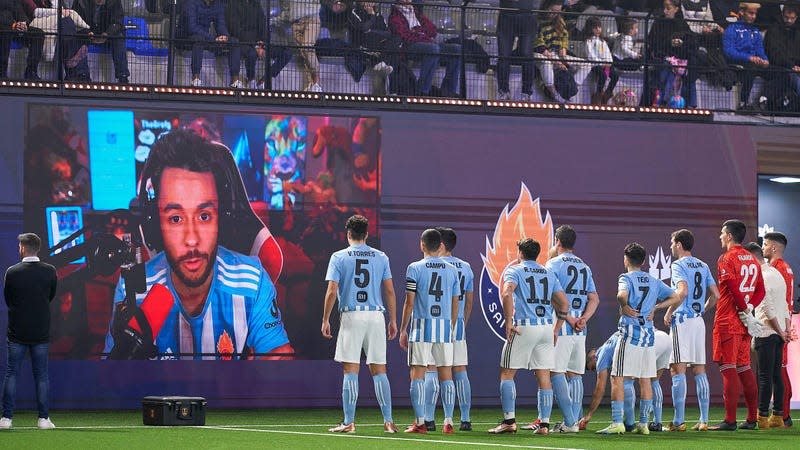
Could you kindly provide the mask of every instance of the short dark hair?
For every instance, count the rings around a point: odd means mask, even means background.
[[[576,241],[577,236],[575,230],[571,226],[567,225],[563,225],[558,227],[555,231],[555,238],[560,242],[562,247],[566,249],[573,249]]]
[[[437,227],[435,228],[440,234],[442,239],[442,243],[444,244],[446,251],[451,252],[455,247],[457,243],[457,236],[455,232],[452,228],[446,227]]]
[[[733,241],[738,244],[742,243],[746,235],[746,226],[742,221],[734,219],[724,221],[723,227],[727,232],[731,234]]]
[[[671,238],[673,240],[677,243],[680,243],[685,251],[691,251],[693,247],[694,243],[694,237],[691,231],[685,229],[681,229],[672,233]]]
[[[762,249],[756,242],[750,242],[742,246],[746,249],[746,250],[753,254],[757,259],[762,260],[764,259],[764,257]]]
[[[763,240],[771,240],[779,243],[786,247],[788,243],[788,241],[786,237],[783,233],[779,232],[769,232],[764,235]]]
[[[420,239],[423,244],[424,248],[429,252],[434,252],[439,248],[442,243],[442,237],[439,231],[432,229],[426,229],[422,234]]]
[[[627,244],[624,250],[624,254],[628,259],[632,265],[636,266],[640,266],[644,263],[647,253],[644,247],[640,244],[636,242]]]
[[[361,215],[352,215],[346,222],[345,228],[349,231],[350,237],[354,240],[360,241],[365,239],[367,234],[368,230],[369,223],[367,218]]]
[[[517,246],[522,255],[525,260],[536,260],[538,257],[541,250],[540,244],[535,240],[531,238],[526,238],[518,241]]]
[[[24,233],[17,236],[19,242],[27,252],[32,253],[38,253],[40,249],[41,245],[41,239],[37,234],[33,233]]]
[[[782,14],[790,13],[794,13],[796,15],[800,15],[800,5],[794,4],[785,4],[783,7]]]
[[[619,29],[620,33],[624,35],[628,35],[635,25],[639,24],[636,19],[628,17],[622,19],[619,25]]]

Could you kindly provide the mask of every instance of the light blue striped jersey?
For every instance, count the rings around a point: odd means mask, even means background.
[[[625,315],[621,315],[618,326],[623,338],[632,345],[651,348],[654,344],[654,332],[653,321],[646,318],[653,312],[656,304],[672,295],[675,292],[660,280],[643,271],[637,271],[621,274],[618,279],[618,292],[627,292],[629,306],[639,312],[636,318]]]
[[[506,269],[503,278],[505,283],[511,282],[516,285],[514,292],[514,321],[516,325],[539,325],[552,324],[556,321],[552,301],[554,294],[559,291],[563,292],[563,288],[555,274],[539,264],[535,261],[527,260]]]
[[[335,281],[338,285],[337,295],[339,304],[339,311],[381,311],[385,310],[382,295],[382,281],[392,279],[388,257],[382,252],[363,244],[358,244],[336,252],[331,256],[326,275],[326,281]]]
[[[175,290],[171,275],[172,271],[164,252],[158,253],[145,264],[147,293],[154,284],[162,284],[171,292],[173,305],[155,339],[160,359],[243,359],[255,353],[257,357],[289,342],[276,301],[276,290],[258,258],[244,255],[219,246],[213,268],[210,288],[202,311],[195,316],[189,315],[184,309]],[[125,301],[125,280],[121,278],[117,284],[114,303]],[[105,352],[109,352],[115,346],[110,330],[106,337]],[[146,294],[137,294],[136,301],[139,306],[145,300]]]
[[[588,302],[588,294],[596,292],[591,269],[581,259],[569,251],[550,259],[546,264],[546,268],[554,272],[564,289],[569,305],[569,315],[578,318],[582,316]],[[587,335],[587,330],[575,331],[565,320],[563,325],[559,331],[559,335],[578,336],[583,336]]]
[[[409,265],[406,274],[406,290],[415,293],[415,298],[411,321],[411,330],[408,341],[417,342],[449,343],[453,341],[451,316],[453,297],[458,297],[461,293],[459,283],[458,273],[455,267],[440,257],[426,257]]]
[[[465,292],[473,292],[474,276],[473,272],[469,263],[454,256],[447,256],[442,258],[453,265],[458,270],[460,292],[459,301],[458,319],[454,331],[455,335],[453,339],[458,341],[466,339],[465,332],[465,318],[464,314],[465,306]]]
[[[600,372],[604,370],[610,370],[612,366],[614,353],[617,343],[619,342],[620,336],[619,332],[615,332],[606,340],[602,346],[597,349],[596,354],[597,359],[596,368],[596,372]]]
[[[681,323],[688,319],[703,316],[708,289],[716,284],[706,263],[692,256],[686,256],[673,262],[671,266],[671,284],[673,289],[677,290],[678,283],[682,281],[687,284],[687,295],[684,300],[676,309],[673,314],[674,322]]]

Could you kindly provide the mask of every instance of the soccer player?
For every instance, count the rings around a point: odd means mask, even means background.
[[[642,271],[641,267],[647,255],[646,250],[639,243],[629,243],[624,250],[624,264],[627,271],[619,276],[617,298],[621,314],[618,325],[621,337],[615,349],[612,365],[612,424],[596,433],[603,434],[624,434],[626,430],[622,420],[624,395],[624,377],[637,377],[640,388],[640,422],[632,432],[640,434],[649,434],[648,421],[653,406],[651,378],[656,377],[656,357],[654,349],[655,334],[652,319],[654,311],[677,304],[680,300],[673,290],[659,280]]]
[[[755,378],[750,367],[750,346],[751,336],[760,334],[760,327],[752,313],[752,309],[761,302],[765,294],[761,270],[753,255],[743,248],[741,244],[746,234],[746,225],[738,220],[729,220],[723,223],[719,237],[722,248],[726,250],[718,259],[718,276],[720,295],[715,314],[713,330],[713,358],[720,366],[720,370],[723,380],[723,394],[725,410],[725,421],[708,428],[713,431],[733,431],[737,430],[736,411],[741,389],[743,389],[748,412],[746,421],[741,423],[738,428],[753,430],[757,425],[757,390]]]
[[[451,254],[457,243],[457,236],[453,228],[437,228],[441,235],[444,248],[442,255],[443,259],[453,265],[457,270],[459,278],[460,295],[458,305],[458,318],[455,324],[453,343],[454,348],[453,377],[459,404],[461,418],[460,431],[472,431],[470,414],[471,402],[471,385],[467,374],[468,354],[465,330],[471,315],[473,303],[473,287],[474,275],[469,263]]]
[[[400,347],[408,351],[408,363],[411,368],[411,400],[416,420],[404,431],[408,433],[427,433],[424,421],[424,373],[431,354],[438,370],[444,414],[443,433],[451,435],[454,431],[452,420],[455,401],[455,388],[452,378],[453,352],[453,326],[457,322],[460,292],[458,274],[456,268],[439,256],[442,246],[442,235],[436,229],[427,229],[421,234],[420,245],[424,258],[409,265],[406,274],[406,297],[402,315],[400,339]],[[410,334],[407,328],[411,325]]]
[[[329,320],[335,302],[338,298],[341,319],[334,360],[342,364],[344,374],[342,388],[344,419],[338,426],[331,428],[329,432],[355,433],[354,418],[359,389],[358,375],[362,350],[366,355],[366,361],[372,374],[376,397],[384,419],[384,432],[396,434],[397,430],[392,418],[391,391],[386,372],[386,345],[387,335],[384,312],[388,313],[388,340],[393,339],[397,333],[395,295],[388,257],[382,252],[367,245],[368,221],[364,216],[354,215],[347,220],[346,227],[349,247],[336,252],[331,256],[326,275],[328,286],[325,297],[321,331],[323,336],[329,339],[333,337]]]
[[[517,370],[522,369],[534,370],[538,385],[537,406],[540,422],[534,432],[538,434],[548,434],[553,395],[550,373],[554,366],[555,339],[563,321],[567,316],[567,298],[555,274],[536,262],[541,249],[540,243],[527,237],[517,242],[519,263],[506,269],[503,279],[502,299],[506,338],[500,361],[500,393],[504,419],[495,427],[487,431],[493,434],[516,433],[515,405],[516,391],[514,378]],[[578,432],[575,424],[569,432]]]
[[[788,243],[786,236],[782,233],[778,232],[769,232],[764,235],[762,248],[765,258],[769,261],[770,265],[778,270],[785,281],[787,290],[787,296],[786,300],[790,311],[792,310],[794,297],[794,278],[792,269],[783,258],[784,251]],[[792,392],[791,381],[787,370],[788,352],[788,343],[783,348],[782,373],[784,388],[783,423],[785,427],[792,427],[792,422],[790,412]],[[770,422],[770,427],[777,427],[777,423]]]
[[[569,305],[568,317],[558,332],[558,338],[555,349],[555,365],[551,375],[554,395],[564,415],[564,426],[570,429],[580,417],[583,397],[583,385],[582,376],[585,370],[585,357],[586,325],[596,311],[599,301],[592,275],[592,271],[587,264],[573,253],[577,235],[572,226],[564,225],[557,228],[555,232],[555,245],[551,252],[557,255],[547,262],[546,268],[555,273],[566,294]]]
[[[671,266],[671,285],[682,302],[675,307],[668,309],[664,317],[664,322],[670,329],[674,350],[670,358],[670,371],[672,375],[672,396],[674,411],[674,418],[668,427],[668,431],[685,431],[686,367],[690,363],[694,374],[698,401],[700,408],[699,422],[692,429],[704,432],[708,428],[709,386],[705,368],[706,351],[705,347],[706,337],[704,312],[715,305],[719,297],[719,292],[707,264],[692,255],[694,237],[690,230],[682,229],[671,233],[671,249],[674,260]]]
[[[600,405],[604,395],[608,379],[608,374],[612,366],[614,351],[621,335],[620,331],[614,333],[600,348],[590,350],[586,355],[586,363],[585,370],[596,371],[596,382],[592,397],[591,403],[584,417],[579,420],[579,428],[583,430],[591,420],[594,413]],[[663,331],[655,329],[655,342],[657,377],[650,380],[652,385],[657,384],[662,372],[669,367],[669,359],[672,352],[672,345],[671,338]],[[635,427],[635,390],[633,378],[624,378],[624,421],[626,431],[632,431]],[[654,395],[654,412],[661,408],[659,396]]]

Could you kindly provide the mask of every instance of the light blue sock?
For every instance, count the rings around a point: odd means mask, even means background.
[[[537,406],[539,413],[539,419],[544,423],[550,423],[550,417],[552,412],[553,398],[553,389],[544,390],[546,389],[539,389],[537,397]]]
[[[630,379],[631,380],[626,379],[624,382],[624,410],[625,424],[629,426],[635,424],[635,409],[636,395],[634,385],[634,380]]]
[[[659,381],[657,379],[651,381],[652,393],[652,406],[654,415],[654,419],[655,423],[662,423],[663,397],[663,392]]]
[[[685,374],[679,374],[672,376],[672,397],[674,412],[673,424],[678,425],[685,423],[685,405],[687,390]]]
[[[418,423],[419,418],[424,418],[425,391],[424,386],[424,379],[412,379],[410,387],[410,391],[411,401],[415,417],[415,423]]]
[[[649,400],[641,399],[640,402],[640,424],[647,424],[648,420],[653,408],[653,399]]]
[[[376,397],[382,413],[385,422],[393,422],[392,413],[392,401],[390,384],[387,375],[384,373],[373,376],[373,379]]]
[[[354,422],[355,411],[356,407],[359,389],[358,380],[358,373],[345,373],[343,377],[342,392],[342,397],[344,417],[343,424],[348,425]]]
[[[424,413],[425,421],[435,421],[435,414],[436,404],[438,399],[439,389],[438,373],[435,371],[428,371],[425,373],[424,388],[425,393],[424,408]]]
[[[456,397],[455,386],[453,380],[446,380],[441,382],[441,395],[443,408],[444,412],[445,420],[449,419],[452,421],[453,414],[455,403],[455,395]]]
[[[573,409],[573,414],[576,419],[582,418],[582,403],[584,392],[584,387],[582,381],[582,376],[578,375],[579,376],[573,376],[568,378],[568,381],[570,389],[570,398],[572,399]]]
[[[568,426],[573,426],[576,421],[573,410],[573,406],[565,374],[561,373],[557,373],[551,377],[552,386],[554,395],[559,407],[564,415],[564,423]]]
[[[500,384],[500,393],[501,403],[504,415],[504,419],[515,419],[515,406],[516,392],[514,380],[503,380]]]
[[[700,410],[700,422],[708,423],[708,418],[710,398],[710,390],[706,373],[703,373],[695,376],[695,381]]]
[[[612,422],[615,423],[623,423],[623,410],[624,406],[622,401],[617,401],[611,400]]]
[[[456,391],[458,395],[459,408],[462,422],[470,422],[471,396],[471,385],[466,370],[462,371],[454,372],[454,379],[456,386]]]

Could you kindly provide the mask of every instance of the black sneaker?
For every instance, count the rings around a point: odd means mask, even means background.
[[[625,426],[625,431],[627,432],[631,432],[636,429],[636,423],[628,425],[628,424],[623,425]]]
[[[459,430],[462,431],[472,431],[472,426],[470,421],[461,421]]]
[[[793,422],[791,417],[788,417],[788,418],[784,420],[784,427],[789,428],[793,426]]]
[[[648,427],[649,431],[654,432],[662,432],[663,430],[663,426],[661,423],[651,422],[648,425]]]
[[[738,427],[739,429],[748,430],[755,430],[759,427],[757,427],[757,422],[744,421],[740,423],[739,423]]]
[[[736,423],[730,423],[723,421],[718,424],[713,426],[709,426],[708,429],[710,431],[736,431],[737,427]]]
[[[428,432],[431,432],[436,430],[435,421],[425,421],[424,424]]]
[[[121,84],[129,84],[129,80],[127,76],[123,76],[118,78],[118,83]]]

